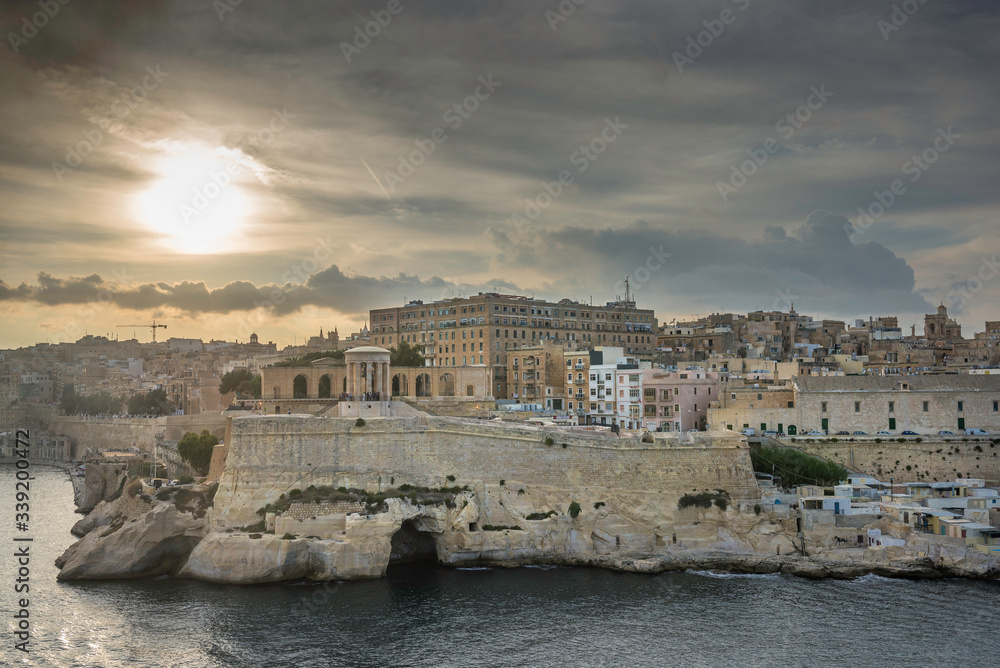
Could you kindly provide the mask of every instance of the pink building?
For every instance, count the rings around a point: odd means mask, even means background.
[[[680,371],[667,371],[656,369],[647,369],[642,371],[642,394],[643,428],[653,431],[685,431],[693,429],[706,430],[707,410],[711,402],[717,399],[719,385],[717,372],[705,370],[699,367]]]

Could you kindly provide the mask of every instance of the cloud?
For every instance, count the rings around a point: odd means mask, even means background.
[[[44,272],[38,274],[35,284],[22,283],[13,287],[0,280],[0,302],[31,302],[51,306],[93,304],[111,305],[124,309],[142,310],[169,308],[191,315],[214,313],[223,314],[265,309],[277,317],[294,314],[309,306],[328,308],[344,314],[366,314],[369,309],[386,304],[398,304],[403,300],[420,298],[432,300],[497,289],[518,291],[518,287],[500,279],[483,285],[458,283],[434,276],[427,279],[401,273],[393,277],[350,276],[334,265],[311,275],[303,282],[272,283],[257,285],[247,281],[235,281],[213,289],[202,282],[183,281],[175,283],[162,282],[133,285],[123,285],[95,274],[83,277],[59,278]]]

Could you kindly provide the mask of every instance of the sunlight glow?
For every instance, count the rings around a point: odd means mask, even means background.
[[[162,175],[151,187],[137,195],[135,204],[139,220],[153,232],[159,235],[172,250],[182,253],[195,254],[225,253],[237,247],[249,207],[248,199],[233,176],[238,173],[239,166],[209,153],[198,155],[194,154],[166,159],[156,170]]]

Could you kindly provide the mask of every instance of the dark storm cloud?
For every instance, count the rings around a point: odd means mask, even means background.
[[[505,281],[497,280],[486,286],[462,284],[435,277],[425,279],[401,273],[391,277],[348,276],[335,265],[309,276],[304,283],[266,284],[258,285],[245,281],[235,281],[218,288],[210,288],[201,282],[184,281],[172,284],[164,282],[128,286],[100,276],[58,278],[43,272],[39,273],[34,284],[22,283],[14,288],[0,280],[0,302],[32,302],[51,306],[58,305],[101,304],[136,310],[166,308],[189,314],[247,312],[263,307],[276,315],[293,314],[308,306],[327,307],[346,314],[365,313],[375,305],[398,303],[402,298],[435,300],[488,289],[518,289]]]

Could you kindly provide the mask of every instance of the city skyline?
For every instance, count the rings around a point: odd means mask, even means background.
[[[787,309],[845,320],[895,314],[906,330],[942,302],[970,334],[995,317],[1000,299],[991,165],[996,159],[994,35],[1000,21],[988,3],[845,2],[832,9],[753,0],[666,6],[658,4],[437,3],[431,8],[405,1],[332,7],[316,1],[281,7],[249,2],[131,4],[108,0],[96,4],[11,2],[0,13],[8,49],[0,75],[11,94],[0,103],[6,121],[0,182],[6,205],[0,231],[1,348],[77,339],[85,333],[132,335],[122,323],[167,322],[167,337],[291,341],[330,326],[355,332],[373,309],[491,291],[602,304],[622,295],[626,275],[641,307],[653,309],[661,324],[698,313]]]

